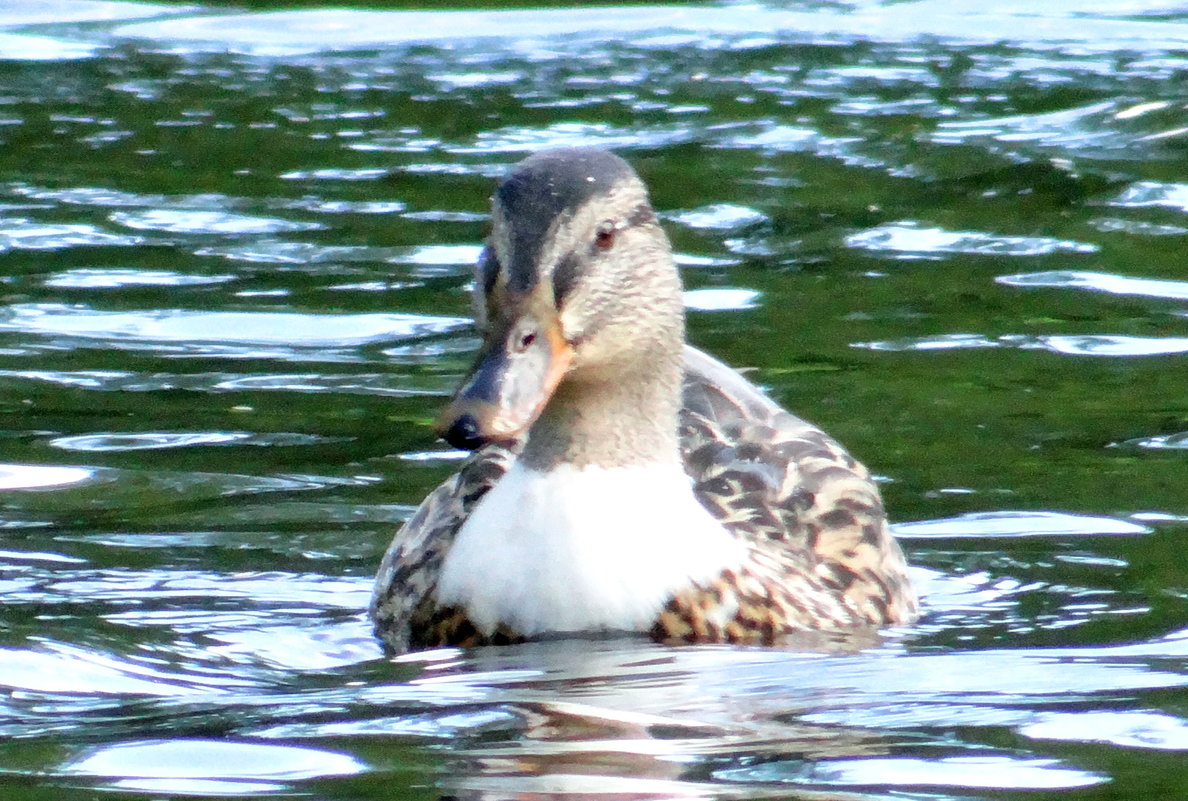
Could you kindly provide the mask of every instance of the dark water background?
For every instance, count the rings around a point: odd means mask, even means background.
[[[1188,371],[1188,15],[1165,2],[787,3],[439,14],[330,9],[253,14],[230,7],[0,0],[0,781],[5,799],[217,797],[579,799],[1176,799],[1188,797]],[[685,270],[692,340],[750,373],[783,404],[830,429],[879,474],[929,608],[920,624],[858,654],[660,647],[630,642],[565,643],[383,660],[363,617],[374,569],[399,520],[457,463],[427,426],[473,349],[465,287],[483,232],[491,179],[535,148],[574,143],[606,144],[631,160],[650,183]]]

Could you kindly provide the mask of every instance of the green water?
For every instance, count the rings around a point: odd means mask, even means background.
[[[1188,42],[1183,16],[1156,2],[1127,4],[894,3],[560,7],[486,16],[319,7],[257,14],[239,7],[12,0],[0,3],[0,762],[6,799],[94,798],[875,799],[1170,799],[1188,796],[1188,561],[1183,554],[1188,517],[1188,170],[1185,166]],[[830,430],[878,474],[928,608],[923,621],[859,655],[575,642],[383,659],[363,615],[380,555],[401,520],[458,463],[428,424],[471,358],[466,282],[483,236],[492,180],[532,150],[571,143],[606,145],[630,160],[648,182],[684,268],[691,340],[748,373],[784,405]]]

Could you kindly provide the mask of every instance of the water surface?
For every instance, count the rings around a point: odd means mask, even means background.
[[[1185,167],[1188,43],[1183,13],[1163,3],[807,3],[429,12],[327,7],[251,12],[226,6],[10,0],[0,10],[0,731],[7,798],[428,798],[1169,799],[1188,787],[1188,573],[1182,547],[1187,525],[1188,171]],[[878,474],[927,604],[921,623],[876,639],[809,638],[787,652],[594,640],[383,659],[364,618],[372,576],[392,532],[459,457],[432,437],[429,423],[473,353],[466,285],[483,236],[492,179],[533,150],[572,143],[614,147],[648,180],[684,271],[692,340],[749,373],[783,404],[832,431]]]

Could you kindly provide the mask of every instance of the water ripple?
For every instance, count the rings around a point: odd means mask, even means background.
[[[408,13],[324,7],[276,12],[59,0],[0,1],[0,58],[23,51],[50,61],[13,63],[0,105],[0,381],[0,496],[0,594],[5,604],[0,672],[0,756],[16,797],[82,794],[377,797],[414,785],[435,796],[592,795],[955,799],[991,795],[1076,795],[1107,778],[1119,798],[1172,797],[1184,742],[1185,581],[1176,545],[1187,524],[1176,479],[1186,445],[1178,364],[1184,351],[1187,291],[1176,251],[1184,232],[1184,15],[1160,0],[957,1],[684,5]],[[530,149],[587,142],[621,148],[648,179],[689,281],[690,334],[730,362],[793,373],[778,394],[861,449],[883,473],[926,612],[917,624],[881,632],[797,637],[789,649],[667,648],[625,638],[383,656],[366,617],[374,567],[397,527],[466,454],[432,443],[429,421],[478,345],[461,315],[493,180]]]
[[[1004,335],[992,338],[974,334],[944,334],[940,335],[854,343],[852,347],[878,351],[901,352],[914,352],[975,348],[1015,348],[1023,350],[1043,350],[1063,355],[1107,357],[1138,357],[1172,355],[1188,352],[1188,337],[1151,337],[1116,335]]]
[[[439,395],[447,394],[456,389],[456,380],[453,376],[374,373],[355,373],[340,375],[325,372],[248,374],[221,372],[170,373],[162,372],[147,374],[117,371],[78,371],[0,370],[0,382],[7,378],[10,385],[26,382],[41,383],[64,387],[105,391],[144,392],[182,389],[199,392],[218,392],[265,391],[352,395],[400,396]],[[452,348],[406,349],[400,352],[388,354],[407,364],[433,362],[445,353],[458,349],[470,351],[469,345]]]
[[[1183,719],[1151,710],[1132,711],[1088,711],[1044,713],[1020,728],[1020,733],[1030,738],[1072,742],[1105,743],[1127,748],[1188,751],[1188,723]]]
[[[193,695],[253,686],[251,682],[231,677],[222,677],[227,681],[203,680],[195,675],[181,675],[119,659],[111,655],[73,645],[49,644],[43,647],[26,649],[0,648],[0,686],[35,693],[86,693],[104,695],[135,695],[158,696]]]
[[[231,445],[249,445],[273,447],[301,446],[337,442],[343,439],[315,435],[277,432],[264,434],[239,431],[212,431],[208,432],[152,432],[130,433],[103,433],[58,437],[48,441],[51,446],[69,451],[90,452],[117,452]]]
[[[1163,207],[1188,212],[1188,184],[1174,183],[1164,183],[1149,181],[1141,181],[1133,184],[1110,202],[1113,206],[1138,208],[1149,207]]]
[[[273,234],[287,232],[319,230],[326,228],[323,224],[243,215],[219,211],[157,209],[137,212],[116,212],[109,217],[112,221],[133,229],[188,234],[244,235]]]
[[[1097,218],[1087,221],[1088,225],[1099,231],[1106,233],[1118,232],[1142,236],[1182,236],[1188,233],[1188,228],[1182,226],[1153,223],[1139,220],[1132,220],[1116,218]]]
[[[1036,337],[1003,337],[1004,342],[1021,348],[1047,350],[1058,354],[1109,357],[1157,356],[1178,354],[1188,352],[1188,337],[1150,337],[1111,335],[1058,335]]]
[[[91,776],[110,780],[106,785],[110,789],[189,795],[237,795],[278,792],[295,780],[360,774],[368,769],[366,765],[348,754],[305,746],[268,744],[236,739],[210,740],[187,738],[179,739],[124,742],[93,748],[65,762],[59,770],[66,776]]]
[[[1075,108],[1039,114],[1021,115],[985,120],[941,122],[931,138],[939,144],[954,144],[980,140],[992,140],[1005,145],[1017,146],[1024,143],[1063,150],[1073,149],[1078,155],[1103,154],[1108,153],[1116,157],[1118,152],[1134,146],[1135,137],[1111,126],[1108,121],[1116,118],[1118,112],[1115,101],[1104,101]]]
[[[753,226],[768,221],[768,217],[757,210],[732,204],[716,204],[710,206],[666,215],[675,222],[697,229],[727,231]]]
[[[101,48],[95,45],[61,40],[48,37],[23,34],[0,33],[0,61],[65,61],[93,58]]]
[[[1183,38],[1175,24],[1133,19],[1134,9],[1127,8],[1128,17],[1103,9],[1077,16],[1062,8],[1030,7],[1023,9],[962,7],[935,0],[918,0],[909,4],[910,13],[887,14],[879,6],[803,11],[748,6],[745,11],[710,6],[662,7],[636,6],[630,15],[612,15],[595,8],[439,12],[351,11],[333,9],[275,12],[251,15],[201,16],[126,25],[116,29],[116,36],[161,40],[180,52],[228,51],[275,57],[294,56],[317,52],[371,49],[416,42],[421,43],[500,37],[531,53],[546,39],[594,42],[648,33],[656,37],[649,46],[674,47],[673,36],[692,35],[700,48],[763,47],[778,41],[867,41],[873,36],[884,42],[905,42],[927,37],[988,44],[1009,43],[1049,47],[1075,40],[1081,50],[1108,52],[1121,48],[1143,53],[1176,48]]]
[[[1149,527],[1114,518],[1053,512],[1005,511],[970,513],[951,518],[914,522],[903,522],[892,524],[895,535],[910,538],[1056,537],[1065,536],[1136,535],[1148,534],[1152,531]]]
[[[1170,450],[1175,451],[1188,450],[1188,432],[1178,432],[1172,434],[1130,439],[1120,443],[1121,446],[1132,447],[1145,450],[1158,451]]]
[[[459,155],[526,154],[548,147],[586,147],[591,146],[615,149],[638,148],[653,148],[695,141],[697,134],[685,125],[657,126],[622,129],[603,123],[558,122],[541,128],[532,128],[516,126],[479,132],[472,144],[451,146],[449,152]]]
[[[1080,271],[1051,271],[1047,272],[1028,273],[1000,276],[995,279],[1000,284],[1019,287],[1052,287],[1082,289],[1120,295],[1130,295],[1188,300],[1188,282],[1160,279],[1131,277],[1104,273]]]
[[[323,271],[339,274],[343,272],[342,263],[384,261],[387,257],[405,253],[406,249],[350,245],[337,245],[333,246],[268,239],[263,239],[240,245],[205,245],[195,250],[195,256],[215,256],[238,262],[272,265],[300,266],[309,265],[328,265]]]
[[[757,308],[761,295],[758,291],[742,288],[703,288],[705,289],[689,290],[683,293],[684,306],[688,309],[698,311],[736,311]]]
[[[0,10],[0,27],[7,27],[56,23],[112,22],[122,20],[141,19],[184,12],[188,9],[145,2],[115,2],[111,0],[7,0]]]
[[[49,276],[44,283],[46,287],[77,289],[115,289],[129,287],[168,287],[201,286],[231,282],[238,279],[233,275],[190,275],[164,270],[144,270],[117,268],[108,269],[80,268],[66,271]]]
[[[123,235],[103,231],[92,225],[71,223],[43,223],[21,218],[0,218],[0,252],[11,250],[55,250],[76,247],[128,247],[141,244],[145,241],[139,236]]]
[[[18,304],[0,308],[0,332],[5,331],[111,340],[129,339],[186,343],[234,343],[244,345],[288,345],[307,348],[349,347],[445,333],[469,325],[466,319],[410,314],[307,314],[276,312],[209,312],[160,309],[142,312],[97,311],[87,307],[56,304]]]
[[[878,252],[889,252],[924,255],[952,253],[1004,256],[1037,256],[1063,252],[1088,254],[1097,252],[1100,248],[1096,244],[1044,237],[1004,236],[975,231],[949,231],[939,228],[926,228],[914,222],[885,223],[872,229],[847,236],[845,242],[849,247]]]
[[[1108,782],[1108,777],[1102,774],[1070,768],[1053,759],[1032,759],[1001,755],[942,757],[941,758],[877,757],[824,761],[806,766],[799,762],[772,762],[757,768],[719,774],[723,778],[743,778],[811,785],[861,785],[1019,790],[1067,789],[1095,786]]]
[[[82,467],[0,464],[0,489],[7,490],[23,489],[27,490],[74,485],[88,481],[96,475],[96,470]]]

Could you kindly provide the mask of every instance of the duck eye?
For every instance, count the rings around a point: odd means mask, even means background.
[[[536,332],[525,332],[519,336],[517,342],[518,350],[522,352],[526,351],[536,340],[537,336]]]
[[[602,250],[606,250],[613,246],[619,229],[618,223],[614,221],[606,221],[599,225],[595,235],[595,245]]]

